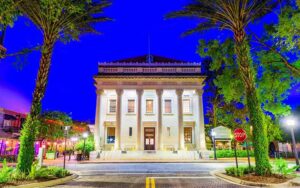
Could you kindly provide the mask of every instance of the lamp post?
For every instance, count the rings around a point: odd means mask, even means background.
[[[64,126],[64,135],[65,139],[64,146],[65,144],[64,149],[64,154],[63,167],[65,170],[65,165],[66,161],[65,163],[66,157],[66,147],[67,143],[66,142],[68,134],[69,131],[71,127],[69,126]]]
[[[85,134],[84,132],[82,136],[84,140],[83,151],[82,158],[84,161],[85,157],[85,148],[86,138],[88,137],[88,133],[85,132]]]
[[[287,117],[285,121],[286,125],[289,127],[290,127],[291,130],[291,134],[293,146],[294,154],[296,162],[296,166],[297,164],[299,167],[299,163],[298,152],[297,151],[295,137],[294,132],[294,128],[296,125],[296,119],[292,117]],[[299,170],[299,169],[300,168],[296,169]]]
[[[215,139],[216,134],[213,130],[211,133],[213,143],[214,155],[214,160],[217,160],[216,150],[216,146]]]

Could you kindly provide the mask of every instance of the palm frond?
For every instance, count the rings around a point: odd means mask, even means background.
[[[186,33],[190,34],[194,32],[200,32],[212,28],[214,23],[216,28],[229,29],[234,32],[235,31],[244,31],[247,26],[252,22],[270,13],[280,4],[280,0],[195,0],[190,3],[181,10],[169,13],[165,18],[175,18],[179,17],[196,18],[200,19],[200,23],[197,27],[187,31]]]

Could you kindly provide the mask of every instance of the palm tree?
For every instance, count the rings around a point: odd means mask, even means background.
[[[21,171],[28,173],[34,158],[34,143],[36,136],[39,116],[41,111],[41,102],[44,96],[46,88],[53,50],[56,42],[60,40],[69,40],[73,39],[78,40],[78,38],[81,34],[90,33],[98,33],[94,28],[95,23],[111,20],[109,18],[101,16],[104,8],[109,6],[111,3],[107,1],[97,0],[48,0],[15,0],[16,6],[21,13],[32,21],[41,32],[43,36],[43,40],[40,63],[31,107],[29,116],[27,118],[22,131],[20,141],[21,142],[17,168]]]
[[[213,28],[216,29],[232,31],[235,43],[235,51],[239,68],[239,73],[244,84],[246,96],[247,105],[249,112],[250,123],[253,127],[256,167],[255,171],[259,175],[269,174],[271,168],[268,156],[268,144],[266,126],[264,123],[264,118],[260,103],[259,103],[256,89],[255,72],[253,69],[252,60],[249,48],[249,44],[246,30],[248,25],[252,22],[257,20],[272,11],[279,3],[277,0],[195,0],[186,6],[182,10],[171,13],[167,16],[168,18],[181,17],[197,18],[200,22],[197,27],[188,31],[188,34],[199,32]]]
[[[14,22],[16,19],[18,15],[18,12],[15,7],[14,4],[13,0],[0,0],[0,59],[5,57],[6,49],[4,46],[4,42],[6,31],[8,26],[13,26]]]

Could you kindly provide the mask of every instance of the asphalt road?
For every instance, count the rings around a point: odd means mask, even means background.
[[[209,172],[213,170],[221,169],[225,167],[235,165],[232,163],[117,163],[119,164],[114,163],[110,164],[73,164],[67,165],[67,168],[79,174],[78,178],[67,183],[55,187],[71,187],[69,188],[82,187],[119,188],[182,188],[203,188],[228,187],[233,188],[242,186],[235,185],[211,176]]]

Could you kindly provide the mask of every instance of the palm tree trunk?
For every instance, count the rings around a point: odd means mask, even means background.
[[[249,115],[250,123],[253,127],[253,144],[255,149],[254,151],[256,166],[255,172],[259,175],[263,175],[271,173],[271,167],[269,162],[268,151],[267,126],[264,123],[264,115],[259,102],[255,85],[255,73],[253,68],[251,56],[248,42],[245,36],[246,36],[244,31],[235,33],[235,47],[239,69],[240,74],[245,86],[247,106],[249,111]]]
[[[41,110],[41,101],[43,98],[45,93],[48,77],[51,61],[52,54],[55,41],[54,38],[50,38],[45,35],[43,44],[42,55],[40,61],[40,65],[37,77],[36,84],[34,92],[33,97],[30,113],[28,116],[21,132],[20,143],[20,150],[18,158],[18,163],[17,167],[21,172],[29,173],[32,164],[34,159],[34,142],[36,138],[37,128],[39,125],[39,117]]]
[[[4,46],[4,41],[6,32],[7,26],[3,26],[3,28],[1,32],[0,41],[0,45]]]

